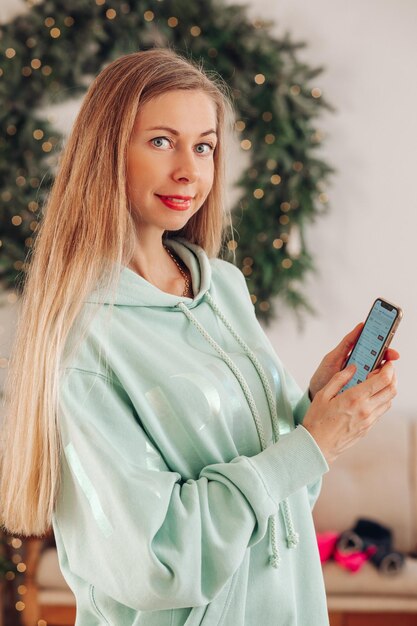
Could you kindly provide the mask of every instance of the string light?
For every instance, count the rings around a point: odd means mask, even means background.
[[[34,69],[39,69],[41,66],[41,60],[36,58],[31,60],[31,67]]]
[[[311,93],[312,97],[317,99],[321,97],[322,93],[320,89],[318,88],[313,88],[311,91]]]
[[[6,299],[8,304],[14,304],[17,302],[18,298],[17,293],[13,291],[11,291],[7,294]],[[7,573],[6,576],[7,580],[13,580],[15,577],[15,573],[11,571],[9,576],[8,579],[7,577]]]
[[[242,132],[246,127],[246,123],[241,120],[239,120],[235,122],[235,129],[240,132]]]
[[[5,52],[5,56],[10,59],[14,57],[16,54],[16,52],[14,48],[7,48]]]
[[[30,76],[32,73],[32,69],[28,66],[24,66],[21,71],[22,75],[26,77]]]
[[[53,146],[51,142],[49,141],[45,141],[47,142],[42,143],[42,150],[45,152],[49,152],[52,150]]]
[[[115,18],[117,15],[117,11],[111,8],[106,10],[106,17],[111,20]]]
[[[37,42],[37,41],[34,37],[30,37],[25,41],[26,45],[28,48],[32,48],[36,46]]]
[[[268,111],[267,111],[262,114],[262,119],[266,122],[270,122],[272,119],[272,113]]]
[[[70,27],[74,25],[75,21],[73,17],[69,16],[68,16],[64,18],[64,25],[68,27]]]
[[[250,297],[253,304],[256,304],[257,300],[257,296],[255,294],[251,294]]]
[[[193,37],[198,37],[201,33],[201,28],[197,26],[193,26],[190,28],[190,32]]]
[[[252,145],[251,141],[246,139],[240,142],[240,145],[243,150],[250,150]]]
[[[286,212],[288,212],[289,211],[291,207],[290,203],[286,202],[282,202],[280,205],[280,207],[281,211]]]
[[[268,235],[266,233],[262,232],[257,235],[257,240],[262,243],[266,242],[268,238]]]
[[[281,264],[284,269],[289,269],[293,264],[292,260],[288,258],[287,258],[283,260]]]
[[[262,74],[256,74],[254,78],[255,83],[259,85],[260,85],[264,84],[266,79],[264,75]]]
[[[48,76],[53,72],[51,71],[53,71],[51,67],[47,65],[46,65],[42,67],[41,71],[43,75]]]
[[[266,165],[267,169],[272,170],[274,170],[277,166],[277,161],[274,159],[268,159],[266,163]]]
[[[11,221],[14,226],[19,226],[21,225],[23,221],[21,216],[17,215],[16,215],[12,217]]]
[[[146,11],[145,10],[144,17],[145,21],[147,21],[149,22],[153,20],[155,16],[153,12],[150,10]]]
[[[167,20],[168,26],[172,27],[170,28],[175,28],[178,24],[179,23],[177,18],[175,17],[171,17]]]
[[[303,163],[299,162],[301,161],[295,161],[292,166],[293,168],[296,172],[300,172],[303,168]]]
[[[264,194],[264,191],[260,188],[258,188],[254,190],[253,195],[256,199],[260,199],[263,198]]]
[[[270,308],[270,306],[269,302],[265,301],[261,301],[259,305],[260,310],[264,312],[268,311]]]
[[[323,139],[323,133],[319,131],[315,131],[311,136],[310,138],[312,143],[320,143]]]
[[[35,129],[37,130],[33,131],[33,137],[37,140],[39,140],[43,138],[44,134],[43,130],[39,129]]]
[[[230,240],[227,244],[228,249],[231,251],[235,251],[237,249],[238,245],[238,243],[234,240]]]
[[[281,178],[278,174],[275,174],[271,176],[270,180],[273,185],[278,185],[280,184],[282,179]]]
[[[272,145],[275,141],[275,135],[274,135],[270,133],[266,135],[264,139],[265,141],[268,145]]]
[[[281,249],[283,245],[283,240],[280,238],[278,238],[273,240],[272,244],[275,249]]]
[[[44,21],[44,23],[46,27],[50,27],[54,25],[55,23],[55,19],[51,17],[47,17]]]
[[[281,217],[280,215],[279,222],[283,225],[287,225],[289,223],[290,219],[288,216],[289,215],[282,215]]]
[[[297,96],[300,94],[301,90],[299,86],[298,85],[294,85],[290,87],[290,91],[291,95],[296,96]]]
[[[59,28],[55,27],[50,30],[50,36],[55,39],[60,37],[61,33],[61,31]]]

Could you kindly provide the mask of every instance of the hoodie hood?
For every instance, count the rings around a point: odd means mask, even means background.
[[[120,277],[114,296],[114,304],[128,306],[162,307],[175,309],[179,302],[184,302],[190,308],[197,306],[209,289],[211,282],[211,268],[209,260],[203,249],[199,246],[181,238],[167,239],[163,242],[183,261],[190,271],[194,298],[183,297],[162,291],[135,272],[126,266],[121,266]],[[110,304],[112,300],[112,292],[103,292],[98,289],[91,293],[85,302]]]

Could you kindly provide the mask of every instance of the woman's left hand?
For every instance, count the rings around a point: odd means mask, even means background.
[[[349,333],[344,337],[338,345],[323,358],[319,366],[310,381],[309,392],[310,399],[313,400],[315,394],[323,388],[337,372],[341,370],[361,332],[364,324],[361,322]],[[400,356],[398,352],[392,348],[388,348],[385,352],[383,362],[397,360]]]

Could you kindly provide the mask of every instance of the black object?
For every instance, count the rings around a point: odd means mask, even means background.
[[[390,529],[372,520],[361,518],[357,522],[353,529],[343,532],[338,539],[337,546],[338,550],[344,553],[354,551],[364,551],[371,546],[375,546],[376,551],[370,558],[370,560],[380,572],[389,575],[397,574],[402,568],[404,564],[404,555],[397,551],[393,550],[392,541],[392,534]]]

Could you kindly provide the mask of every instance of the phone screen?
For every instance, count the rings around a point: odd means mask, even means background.
[[[383,349],[388,336],[392,329],[399,313],[398,309],[394,306],[380,299],[377,299],[368,315],[360,336],[345,366],[347,366],[352,363],[356,365],[356,372],[350,381],[343,387],[341,392],[365,380],[368,373],[372,371]]]

